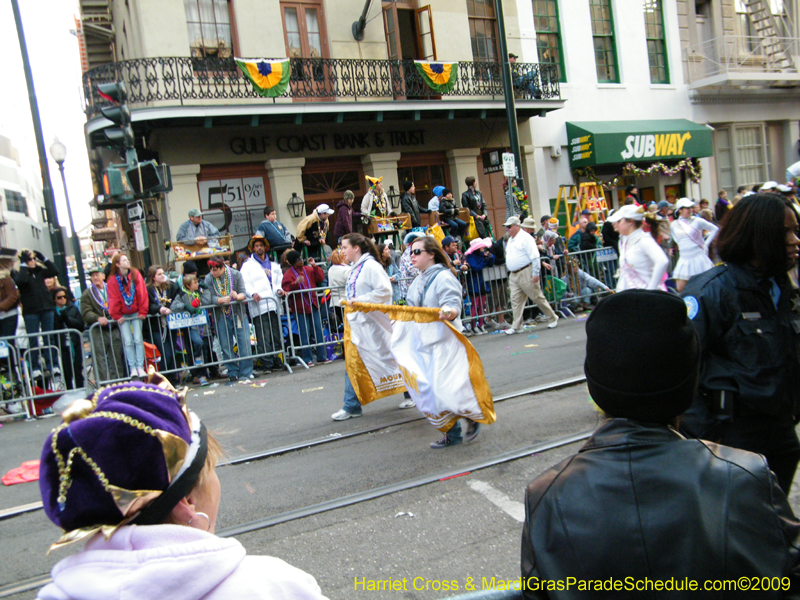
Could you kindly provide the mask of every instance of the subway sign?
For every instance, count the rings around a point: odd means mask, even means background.
[[[605,164],[615,164],[631,162],[655,162],[663,160],[676,160],[688,157],[699,158],[713,155],[713,128],[683,119],[673,120],[586,122],[567,122],[568,147],[571,167],[575,168]]]

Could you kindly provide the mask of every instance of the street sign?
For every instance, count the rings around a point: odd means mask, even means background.
[[[503,153],[502,157],[503,163],[503,173],[505,177],[515,177],[516,173],[515,158],[513,153]]]
[[[616,253],[613,248],[609,247],[598,249],[595,255],[598,263],[613,261],[618,259],[618,255]]]
[[[137,221],[132,224],[134,235],[136,251],[137,250],[141,252],[148,248],[145,243],[143,230],[142,225],[142,221]]]
[[[207,324],[207,319],[204,311],[193,315],[187,311],[176,313],[170,313],[167,317],[168,328],[172,330]]]
[[[127,205],[127,211],[128,221],[132,224],[136,222],[143,221],[145,218],[144,206],[142,201],[137,201]]]

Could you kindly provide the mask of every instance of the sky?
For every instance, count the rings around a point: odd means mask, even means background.
[[[64,164],[66,180],[76,231],[91,222],[91,213],[88,203],[93,197],[90,171],[83,127],[86,120],[83,114],[80,59],[77,39],[72,32],[75,28],[74,17],[80,13],[77,0],[18,0],[38,102],[44,141],[55,196],[59,222],[64,227],[69,228],[67,206],[58,168],[48,151],[56,136],[68,149]],[[19,151],[21,167],[32,174],[39,188],[42,184],[36,144],[18,37],[10,0],[0,0],[0,74],[4,89],[0,95],[0,134],[7,136]]]

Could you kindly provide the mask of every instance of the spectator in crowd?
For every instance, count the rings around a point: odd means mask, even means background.
[[[404,191],[401,201],[401,211],[410,215],[412,228],[422,227],[421,220],[421,213],[430,213],[430,210],[420,207],[415,195],[415,186],[413,181],[406,180],[402,184]]]
[[[251,254],[242,266],[241,271],[247,296],[251,300],[248,304],[252,323],[255,329],[257,342],[256,353],[262,369],[267,372],[283,369],[281,359],[277,354],[281,349],[282,329],[279,317],[279,303],[284,293],[282,287],[283,274],[279,265],[269,259],[267,241],[259,236],[253,236],[248,245],[248,250]]]
[[[521,224],[518,217],[510,217],[504,224],[509,235],[508,243],[505,252],[505,263],[509,273],[509,286],[514,320],[510,328],[505,330],[505,334],[514,334],[521,330],[525,302],[528,297],[538,306],[540,310],[548,319],[548,328],[555,328],[558,322],[558,318],[543,295],[540,284],[540,256],[533,238],[526,232],[521,230]]]
[[[64,382],[68,390],[84,388],[83,356],[84,352],[83,345],[83,338],[81,334],[71,332],[59,335],[59,346],[61,350],[61,361],[64,371]],[[55,305],[54,331],[70,329],[84,332],[84,323],[80,311],[70,297],[71,293],[65,288],[58,286],[51,291]]]
[[[338,248],[331,253],[329,260],[329,265],[327,274],[328,284],[331,290],[331,306],[333,307],[334,319],[334,323],[330,327],[332,332],[343,332],[343,310],[340,305],[345,296],[344,289],[352,267],[345,262],[345,258],[342,249]]]
[[[669,202],[665,200],[661,200],[657,205],[657,214],[658,218],[663,219],[672,220],[672,211],[674,210],[674,206]]]
[[[268,243],[268,248],[279,256],[286,249],[291,247],[292,243],[292,237],[288,229],[284,224],[277,220],[277,214],[275,210],[272,206],[267,206],[264,210],[264,215],[265,219],[259,225],[254,235],[265,238]]]
[[[213,311],[217,334],[230,381],[248,381],[253,378],[253,362],[251,358],[249,323],[243,305],[235,303],[246,301],[246,290],[243,277],[239,271],[224,264],[221,259],[215,257],[208,260],[210,272],[205,278],[205,288],[202,298],[202,304],[214,306]],[[234,343],[238,348],[238,360],[234,352]]]
[[[388,217],[390,212],[389,207],[388,198],[382,187],[382,177],[374,178],[376,177],[366,176],[369,187],[367,192],[362,199],[361,206],[362,221],[365,225],[369,223],[370,217],[384,218]]]
[[[714,208],[714,214],[717,223],[722,224],[724,218],[732,206],[727,197],[727,192],[721,189],[718,193],[718,198]],[[701,204],[701,210],[704,208]]]
[[[713,263],[708,255],[709,249],[718,231],[718,227],[700,218],[692,216],[692,209],[695,203],[687,198],[681,198],[677,204],[679,218],[671,223],[671,235],[680,252],[680,257],[673,274],[676,284],[677,293],[681,293],[690,278],[713,268]]]
[[[467,226],[466,222],[458,218],[458,209],[455,203],[452,190],[448,188],[444,188],[441,193],[440,199],[439,210],[440,214],[449,227],[449,232],[451,236],[456,237],[460,239],[466,231]]]
[[[573,295],[577,300],[576,308],[580,310],[587,310],[591,308],[592,300],[594,295],[601,291],[611,291],[608,286],[580,268],[580,262],[574,257],[569,263],[570,272],[564,279],[572,290]]]
[[[301,358],[309,368],[314,366],[311,344],[315,343],[314,353],[319,364],[326,364],[332,361],[327,357],[321,320],[318,295],[315,291],[301,291],[305,290],[313,290],[321,285],[325,278],[325,274],[311,257],[304,266],[302,257],[297,251],[290,251],[286,258],[290,268],[283,274],[282,289],[287,293],[300,291],[300,293],[292,293],[288,301],[289,308],[297,322],[301,346]]]
[[[389,246],[385,244],[379,244],[377,247],[378,255],[386,273],[392,285],[392,304],[398,304],[402,297],[400,292],[399,281],[400,277],[399,273],[399,269],[392,260]]]
[[[767,193],[778,193],[779,182],[774,181],[768,181],[762,184],[758,190],[752,190],[756,192]]]
[[[596,223],[591,221],[586,223],[584,230],[581,233],[577,251],[589,251],[597,249],[600,245],[600,241],[597,236],[598,227]]]
[[[18,324],[18,310],[20,294],[12,275],[14,260],[17,254],[15,250],[4,248],[0,250],[0,335],[12,348],[16,346],[15,338]],[[12,370],[16,365],[15,352],[11,351],[8,359]]]
[[[554,230],[548,230],[543,237],[544,245],[547,256],[543,263],[548,265],[544,268],[554,273],[556,277],[561,277],[566,269],[566,263],[563,239]]]
[[[630,184],[626,186],[626,197],[624,201],[624,205],[634,204],[639,207],[640,203],[638,192],[638,187],[634,184]]]
[[[433,197],[428,201],[427,209],[431,212],[439,212],[440,204],[440,198],[444,189],[446,189],[445,186],[439,185],[432,188]]]
[[[81,315],[85,325],[89,327],[91,347],[93,372],[97,382],[108,382],[125,378],[126,374],[124,349],[120,329],[109,313],[108,292],[105,281],[105,275],[104,270],[97,266],[89,270],[91,284],[83,294],[81,298],[80,307]],[[98,327],[92,327],[96,322]]]
[[[466,272],[469,268],[467,264],[464,260],[463,255],[458,248],[458,243],[453,236],[448,235],[444,237],[441,244],[444,251],[447,255],[457,272]]]
[[[461,202],[461,206],[469,209],[471,218],[473,218],[479,238],[484,238],[489,237],[489,225],[486,202],[478,188],[478,182],[474,176],[470,176],[465,179],[467,190],[462,193]]]
[[[607,416],[581,450],[537,477],[527,488],[521,555],[521,574],[523,582],[558,582],[577,575],[583,581],[672,581],[675,587],[668,593],[651,592],[650,597],[718,596],[719,592],[689,592],[686,583],[771,578],[787,582],[793,591],[800,583],[800,524],[762,456],[705,441],[684,439],[676,430],[679,416],[693,403],[703,348],[682,304],[676,296],[656,291],[630,290],[602,299],[586,323],[587,344],[584,369],[591,398]],[[523,599],[575,598],[575,591],[539,591],[523,586]],[[671,357],[670,369],[648,368],[654,352]],[[640,598],[642,591],[596,592],[577,595]],[[601,534],[591,524],[608,523]],[[726,593],[723,597],[745,597],[747,593]],[[785,597],[778,590],[762,597]]]
[[[466,277],[467,281],[466,290],[470,298],[472,310],[471,315],[475,321],[465,324],[465,336],[471,331],[476,335],[483,335],[487,333],[485,327],[486,323],[484,316],[488,311],[486,283],[483,272],[484,268],[490,268],[494,266],[495,258],[489,249],[493,243],[490,237],[472,239],[469,248],[464,255],[469,268],[469,272]]]
[[[702,209],[697,216],[716,226],[716,224],[713,213],[710,209]]]
[[[548,215],[543,215],[540,220],[540,225],[541,225],[540,229],[536,232],[535,236],[538,242],[541,242],[545,232],[549,229],[549,222],[552,216]]]
[[[222,448],[175,390],[158,374],[151,375],[148,383],[124,383],[100,390],[93,398],[71,406],[64,423],[54,429],[42,450],[39,485],[45,513],[62,531],[60,544],[80,540],[87,541],[82,550],[63,559],[53,570],[53,580],[38,593],[41,600],[72,598],[153,598],[223,600],[234,598],[266,599],[325,600],[313,577],[273,557],[248,557],[239,542],[214,536],[220,499],[220,484],[214,468],[222,454]]]
[[[412,240],[426,234],[419,232],[409,232],[403,239],[404,248],[399,261],[399,274],[400,276],[399,285],[401,297],[405,298],[409,286],[412,280],[419,275],[418,271],[413,265],[411,260],[410,245]]]
[[[792,205],[774,193],[749,195],[731,209],[717,237],[716,246],[722,264],[692,278],[682,290],[688,313],[699,334],[701,373],[698,393],[692,407],[682,419],[682,430],[688,435],[763,454],[785,493],[789,493],[800,456],[800,445],[795,428],[800,402],[800,371],[797,367],[800,332],[797,327],[798,291],[787,273],[796,274],[799,240],[797,236],[798,220]]]
[[[144,368],[145,362],[143,333],[143,321],[147,316],[149,308],[149,298],[144,279],[139,271],[131,266],[129,257],[123,253],[118,253],[113,257],[107,289],[108,293],[109,312],[118,325],[122,337],[124,352],[131,377],[145,377],[146,373]]]
[[[348,190],[344,192],[343,199],[338,203],[337,208],[338,212],[333,232],[337,243],[345,235],[353,231],[353,218],[362,216],[360,213],[355,213],[353,207],[355,196],[352,191]]]
[[[45,279],[58,276],[58,270],[53,262],[45,258],[41,252],[23,249],[18,254],[20,264],[19,271],[12,271],[11,275],[19,289],[25,327],[28,334],[42,333],[45,346],[54,342],[46,334],[54,329],[55,305],[51,294],[45,284]],[[60,375],[60,370],[54,363],[52,352],[46,349],[39,352],[39,335],[29,335],[28,340],[31,375],[35,380],[44,376],[40,366],[53,375]]]
[[[322,248],[326,243],[329,225],[329,216],[335,213],[328,205],[323,203],[317,206],[315,210],[298,224],[297,233],[297,237],[293,248],[300,253],[304,247],[308,248],[309,256],[322,256]]]
[[[192,384],[204,386],[208,384],[206,368],[196,365],[213,362],[210,348],[208,317],[206,309],[201,308],[202,304],[200,284],[196,274],[183,275],[181,288],[172,304],[174,313],[187,312],[192,316],[201,315],[206,316],[206,324],[187,327],[182,330],[188,338],[188,343],[184,341],[184,347],[187,354],[196,366],[190,370],[193,377]]]
[[[511,187],[508,186],[508,180],[504,180],[503,184],[506,209],[506,219],[515,216],[523,218],[528,215],[522,215],[523,211],[520,205],[516,192],[519,188],[517,186],[517,182],[515,178],[511,178]]]
[[[177,234],[177,241],[184,244],[203,246],[207,243],[209,239],[217,239],[221,236],[219,230],[211,223],[203,219],[203,214],[199,209],[193,208],[188,213],[189,219],[180,225]]]
[[[603,246],[613,248],[616,254],[619,255],[619,235],[614,224],[610,219],[615,211],[613,209],[608,212],[608,217],[604,223],[601,234],[603,241]]]
[[[167,318],[171,311],[171,305],[180,290],[179,286],[174,282],[168,279],[163,267],[159,265],[151,265],[148,270],[147,290],[149,299],[148,318],[143,325],[143,339],[157,348],[161,357],[158,371],[172,371],[165,377],[172,382],[177,383],[178,377],[176,373],[177,365],[175,350],[176,344],[175,336],[168,327]]]
[[[44,283],[47,290],[50,292],[57,287],[58,283],[58,280],[56,276],[52,276],[54,277],[49,277],[44,279]]]

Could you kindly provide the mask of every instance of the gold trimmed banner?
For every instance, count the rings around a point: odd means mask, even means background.
[[[491,390],[485,376],[481,360],[471,343],[447,321],[439,320],[439,308],[429,308],[375,304],[353,303],[346,311],[360,311],[364,314],[381,313],[391,321],[390,353],[402,376],[405,386],[418,408],[438,430],[446,433],[461,416],[487,425],[496,420]],[[353,372],[348,363],[348,372],[353,382]]]
[[[283,95],[288,88],[290,77],[290,59],[248,61],[243,59],[235,58],[235,62],[244,75],[252,84],[258,94],[265,97],[275,97]]]
[[[451,91],[454,87],[457,81],[458,71],[458,62],[443,62],[421,61],[414,60],[418,72],[427,85],[436,92],[443,94]]]

